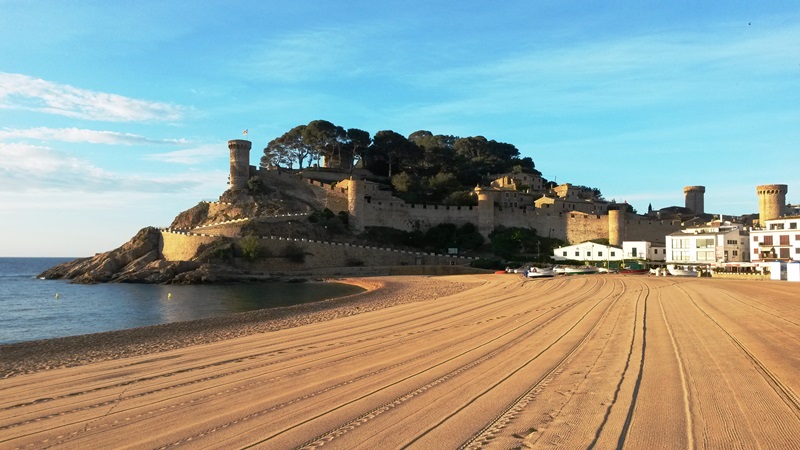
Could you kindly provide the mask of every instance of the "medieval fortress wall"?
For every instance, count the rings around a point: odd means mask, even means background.
[[[259,246],[264,254],[270,256],[249,263],[249,269],[267,271],[271,272],[338,267],[368,266],[437,265],[458,265],[470,263],[474,258],[460,256],[401,250],[336,242],[274,236],[260,236]],[[199,246],[223,239],[237,240],[241,237],[177,230],[165,229],[160,231],[162,236],[162,256],[169,261],[191,260],[195,255]],[[279,256],[290,246],[295,246],[303,251],[306,260],[302,263],[293,263]]]
[[[250,177],[258,176],[264,184],[278,190],[300,192],[336,213],[348,212],[350,224],[357,232],[369,227],[390,227],[407,231],[416,229],[425,230],[443,223],[451,223],[458,226],[473,223],[485,238],[498,226],[532,228],[541,236],[561,239],[570,244],[605,238],[612,244],[621,245],[623,240],[647,240],[653,242],[663,242],[666,235],[682,228],[681,220],[659,220],[622,211],[628,204],[617,204],[594,198],[588,189],[567,184],[558,186],[547,194],[533,195],[520,192],[519,188],[544,190],[541,177],[530,174],[506,174],[484,187],[476,188],[478,206],[453,206],[429,204],[411,204],[393,196],[386,186],[340,172],[320,170],[318,178],[315,171],[308,171],[301,175],[293,171],[260,169],[249,165],[250,142],[241,140],[229,141],[231,191],[240,192],[245,199]],[[365,264],[412,264],[429,263],[440,258],[427,255],[390,254],[367,247],[338,246],[303,240],[300,244],[310,253],[309,265],[319,267],[328,267],[361,261]],[[198,233],[179,234],[168,230],[163,232],[163,253],[167,259],[188,259],[193,257],[198,247],[216,238],[211,235],[237,238],[240,225],[233,220]],[[702,211],[704,186],[691,186],[684,189],[687,205]],[[211,203],[208,210],[214,214],[236,216],[237,206],[233,204]],[[780,195],[781,189],[768,189],[769,195]],[[449,264],[454,258],[440,260]],[[271,242],[274,247],[286,244]]]

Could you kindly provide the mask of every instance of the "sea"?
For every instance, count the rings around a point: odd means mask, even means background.
[[[21,342],[133,328],[151,325],[192,320],[240,312],[312,302],[354,294],[363,291],[360,287],[338,283],[316,282],[275,282],[208,285],[160,285],[111,283],[88,285],[72,284],[64,280],[44,280],[36,277],[44,270],[74,258],[0,258],[0,345]]]

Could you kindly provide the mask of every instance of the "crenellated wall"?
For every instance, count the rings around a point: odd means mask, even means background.
[[[214,236],[166,230],[161,230],[161,236],[160,251],[163,258],[169,261],[187,261],[192,259],[195,255],[199,246],[213,242],[219,238]]]
[[[485,239],[497,226],[529,228],[535,229],[540,236],[561,239],[571,244],[596,239],[612,239],[620,244],[622,240],[647,240],[653,242],[664,242],[666,235],[681,228],[681,222],[652,220],[630,213],[617,212],[618,218],[609,218],[608,207],[625,207],[601,200],[590,201],[575,193],[571,199],[540,197],[531,205],[531,199],[518,192],[490,187],[476,188],[478,206],[454,206],[423,204],[411,204],[393,196],[386,186],[354,177],[333,182],[321,181],[310,178],[303,179],[290,171],[262,171],[258,173],[266,181],[280,187],[289,183],[296,187],[301,186],[328,208],[335,212],[348,211],[352,228],[360,232],[366,227],[390,227],[407,231],[418,229],[424,231],[441,223],[451,223],[460,226],[467,223],[475,224]]]
[[[366,266],[421,265],[436,265],[467,264],[475,258],[458,257],[460,256],[400,250],[327,241],[287,238],[272,236],[262,236],[259,244],[269,256],[247,264],[265,271],[287,271],[305,269],[353,266],[359,264]],[[231,239],[235,241],[239,239],[222,236],[216,236],[172,230],[161,230],[162,240],[161,249],[162,256],[169,261],[189,260],[194,257],[199,246],[221,239]],[[305,254],[305,261],[301,263],[292,263],[278,256],[290,245],[301,248]]]

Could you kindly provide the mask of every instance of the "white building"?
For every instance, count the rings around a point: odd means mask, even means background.
[[[557,248],[553,250],[553,259],[557,261],[562,260],[574,260],[588,262],[617,261],[623,260],[623,249],[618,247],[601,244],[588,241],[578,244]]]
[[[800,261],[800,215],[767,220],[764,229],[755,229],[750,231],[752,249],[751,258],[752,262],[763,262],[780,260],[785,261]]]
[[[652,243],[648,241],[623,241],[623,255],[624,259],[655,261],[666,261],[666,247],[664,244],[656,243]]]
[[[666,259],[667,263],[688,264],[704,264],[734,262],[745,262],[749,261],[750,242],[748,233],[742,225],[728,222],[713,222],[709,224],[690,228],[666,236]]]

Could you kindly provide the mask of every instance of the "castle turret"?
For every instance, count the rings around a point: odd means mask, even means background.
[[[786,207],[786,195],[788,191],[788,186],[784,184],[757,185],[757,192],[759,200],[759,224],[763,227],[766,221],[772,219],[777,218],[783,215]]]
[[[489,236],[495,228],[494,212],[495,196],[495,190],[486,188],[476,187],[475,191],[478,196],[478,230],[481,235],[488,239]]]
[[[229,140],[228,145],[230,152],[230,190],[239,191],[247,190],[248,185],[250,165],[249,160],[252,143],[246,140]]]
[[[624,239],[625,229],[625,211],[611,207],[608,210],[608,233],[609,245],[621,247]]]
[[[686,186],[683,190],[685,198],[685,207],[690,210],[695,214],[704,214],[704,200],[705,186]]]
[[[350,218],[349,223],[354,230],[359,232],[364,230],[364,218],[365,200],[364,196],[365,192],[365,182],[362,180],[356,180],[351,177],[347,182],[348,206],[348,210]]]

